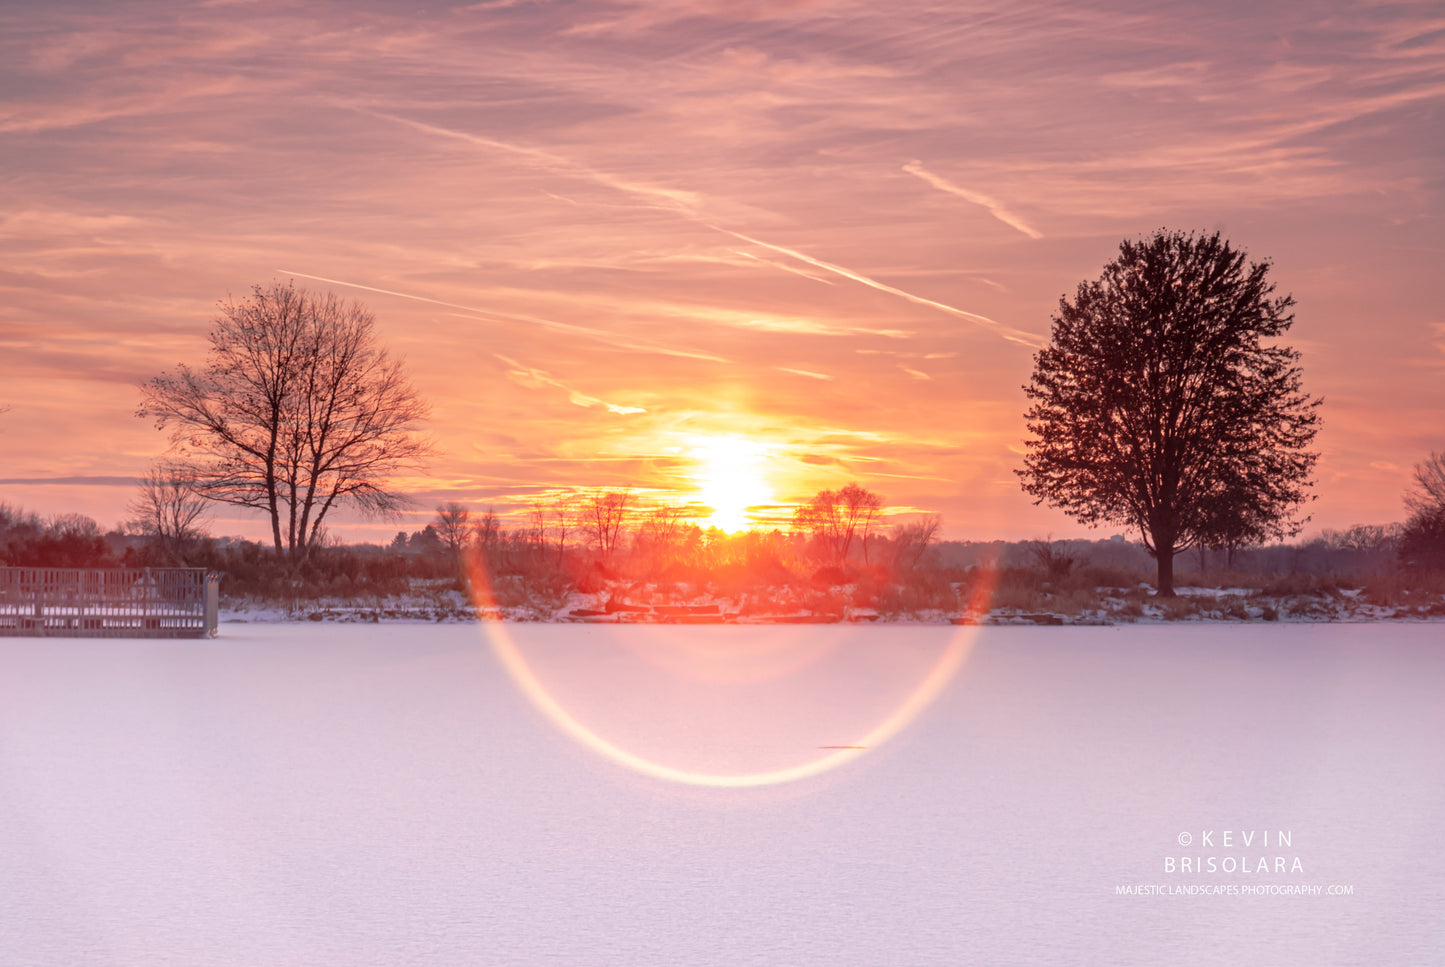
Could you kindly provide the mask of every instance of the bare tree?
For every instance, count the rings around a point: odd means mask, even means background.
[[[19,507],[0,501],[0,538],[4,538],[13,532],[27,535],[39,533],[43,530],[44,524],[39,515],[33,512],[26,511]]]
[[[1415,486],[1405,494],[1405,503],[1411,512],[1401,531],[1399,545],[1399,556],[1402,563],[1411,570],[1445,571],[1445,452],[1432,452],[1428,458],[1416,466],[1414,472]]]
[[[1026,546],[1041,572],[1049,581],[1060,581],[1066,579],[1077,563],[1077,557],[1066,552],[1066,545],[1061,541],[1055,541],[1050,537],[1042,541],[1028,542]]]
[[[554,498],[551,505],[552,532],[556,539],[557,559],[559,565],[565,557],[568,536],[572,528],[575,515],[574,496],[570,494]]]
[[[908,524],[894,525],[892,533],[895,566],[901,570],[912,570],[917,568],[928,548],[934,541],[941,524],[941,517],[937,514],[930,514]]]
[[[504,536],[498,516],[491,507],[484,512],[471,518],[468,544],[465,550],[467,564],[473,568],[480,567],[491,573],[498,573],[501,567]]]
[[[819,557],[831,563],[839,562],[846,553],[847,544],[842,531],[841,517],[838,511],[836,493],[830,490],[823,490],[806,502],[796,506],[793,513],[792,528],[795,533],[806,534],[811,540],[811,545],[820,552]]]
[[[184,558],[186,549],[202,536],[206,501],[199,491],[194,472],[183,464],[162,462],[153,467],[142,479],[138,493],[128,504],[128,509],[142,532],[155,538],[166,558],[179,561]]]
[[[688,516],[687,507],[673,504],[653,506],[645,512],[638,530],[637,543],[650,560],[654,568],[664,567],[675,559],[684,535]]]
[[[493,509],[490,508],[473,523],[473,538],[485,554],[489,556],[493,554],[501,539],[501,530],[499,518]]]
[[[1406,506],[1413,512],[1427,512],[1435,510],[1445,510],[1445,451],[1431,453],[1425,460],[1415,466],[1413,475],[1415,484],[1405,495]]]
[[[793,528],[810,534],[831,563],[838,564],[846,560],[854,540],[860,531],[866,534],[878,517],[882,506],[882,498],[854,483],[850,483],[838,491],[824,490],[794,510]]]
[[[613,558],[623,531],[623,526],[629,515],[632,496],[629,487],[619,490],[597,489],[587,495],[582,512],[584,527],[590,541],[603,561],[609,561]]]
[[[537,498],[530,501],[528,511],[528,542],[539,556],[546,548],[548,528],[551,515],[548,502],[541,498]]]
[[[852,530],[857,532],[863,552],[864,564],[868,564],[868,542],[873,526],[881,512],[883,502],[882,497],[859,486],[855,483],[849,483],[839,493],[839,501],[845,516]]]
[[[55,515],[47,520],[46,529],[53,535],[63,537],[74,537],[98,540],[102,535],[98,524],[94,519],[82,514],[70,512]]]
[[[265,511],[270,516],[274,547],[294,560],[303,560],[320,535],[326,515],[345,502],[375,516],[393,513],[407,501],[387,484],[390,475],[417,464],[430,450],[414,433],[427,411],[405,376],[401,363],[377,345],[372,314],[356,302],[346,303],[331,293],[313,294],[276,282],[239,302],[224,301],[209,336],[210,348],[206,365],[198,371],[183,365],[144,384],[139,414],[170,430],[182,463],[195,474],[197,492],[207,499]]]
[[[438,506],[436,517],[431,521],[441,542],[453,556],[460,554],[471,532],[471,513],[464,505],[453,501]]]

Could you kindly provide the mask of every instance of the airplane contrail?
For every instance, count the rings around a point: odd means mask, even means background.
[[[619,191],[653,200],[648,206],[670,210],[697,224],[778,253],[815,267],[917,304],[933,308],[966,320],[994,332],[1002,338],[1032,348],[1041,348],[1046,344],[1039,337],[983,316],[888,285],[850,269],[809,256],[796,250],[765,242],[714,224],[698,212],[700,196],[692,192],[640,184],[590,168],[549,152],[441,127],[355,105],[348,105],[351,109],[420,131],[526,157],[548,169],[585,178]],[[1028,235],[1033,229],[1009,222],[1014,227]],[[997,218],[999,213],[991,208]]]
[[[1035,335],[1016,329],[991,318],[908,292],[844,267],[815,258],[804,253],[767,242],[719,226],[708,224],[713,228],[739,239],[789,256],[819,268],[853,280],[867,286],[899,297],[914,303],[927,306],[951,314],[992,330],[1005,339],[1032,348],[1042,348],[1046,344]]]
[[[392,114],[359,107],[355,109],[375,117],[395,122],[417,130],[530,158],[551,169],[581,176],[623,192],[655,198],[664,204],[655,207],[663,207],[690,214],[694,213],[699,199],[695,193],[636,183],[620,177],[596,170],[566,158],[547,151],[428,124]]]
[[[1041,239],[1043,235],[997,200],[986,194],[961,187],[925,169],[919,161],[915,160],[903,166],[903,170],[914,175],[939,190],[962,198],[984,208],[996,219],[1034,240]]]

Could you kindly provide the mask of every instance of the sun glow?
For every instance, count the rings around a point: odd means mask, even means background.
[[[750,525],[749,508],[774,502],[774,493],[765,478],[763,467],[767,447],[754,441],[734,436],[706,437],[695,441],[690,455],[698,462],[692,477],[696,480],[701,502],[713,511],[704,523],[728,532],[743,530]]]

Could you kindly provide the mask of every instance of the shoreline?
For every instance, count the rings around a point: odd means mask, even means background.
[[[1445,622],[1445,599],[1427,605],[1383,606],[1334,601],[1319,598],[1257,601],[1246,606],[1234,601],[1179,605],[1191,599],[1183,597],[1128,610],[1120,608],[1089,609],[1078,613],[1043,610],[1028,611],[1004,608],[962,612],[933,611],[885,614],[868,609],[847,608],[840,612],[812,612],[747,614],[720,608],[703,613],[660,613],[634,606],[609,611],[592,609],[558,609],[550,613],[533,608],[475,608],[463,604],[408,602],[377,606],[331,601],[301,603],[291,606],[257,603],[221,607],[221,624],[278,623],[377,624],[456,624],[469,623],[712,626],[853,624],[860,625],[1064,627],[1114,627],[1136,625],[1392,624]]]

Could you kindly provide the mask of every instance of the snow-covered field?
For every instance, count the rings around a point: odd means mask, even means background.
[[[1445,876],[1437,840],[1445,818],[1445,638],[1438,624],[1199,624],[1061,628],[865,625],[749,626],[336,623],[226,623],[216,641],[0,640],[0,965],[220,965],[475,964],[663,965],[1090,964],[1436,964],[1445,962]]]

